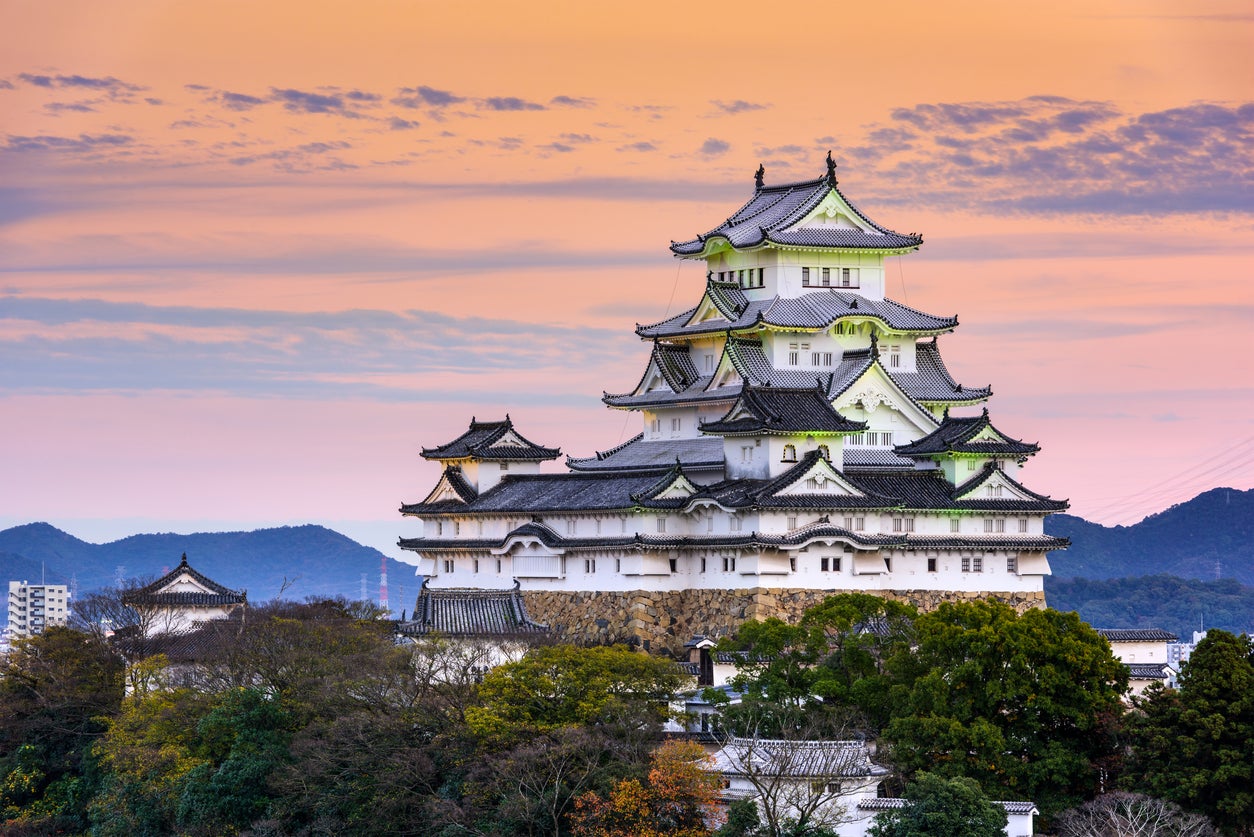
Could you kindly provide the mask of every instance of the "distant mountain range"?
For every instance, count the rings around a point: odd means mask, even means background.
[[[1166,574],[1192,579],[1213,580],[1232,577],[1246,585],[1254,585],[1254,490],[1215,488],[1130,526],[1105,527],[1068,514],[1055,515],[1046,519],[1046,533],[1072,539],[1071,549],[1050,556],[1054,578],[1108,579]]]
[[[361,577],[366,575],[368,598],[378,600],[382,553],[323,526],[309,525],[238,532],[184,534],[140,534],[103,544],[87,543],[46,523],[32,523],[0,531],[0,579],[69,584],[73,577],[81,594],[115,585],[117,577],[155,579],[177,566],[184,552],[194,568],[229,588],[248,591],[250,601],[259,602],[279,596],[289,599],[342,596],[353,600],[361,598]],[[387,558],[390,604],[398,614],[402,608],[412,609],[418,589],[414,566]]]
[[[1046,533],[1071,538],[1071,548],[1050,557],[1054,575],[1046,579],[1045,592],[1050,607],[1075,611],[1098,627],[1161,627],[1184,636],[1201,625],[1239,631],[1254,630],[1254,490],[1216,488],[1131,526],[1105,527],[1068,514],[1047,517]],[[69,583],[73,576],[81,594],[115,584],[115,578],[156,578],[175,566],[185,552],[192,566],[225,586],[248,591],[250,601],[264,601],[279,595],[289,599],[323,596],[361,597],[361,577],[366,575],[368,598],[378,600],[381,553],[322,526],[311,525],[225,533],[135,535],[106,544],[90,544],[45,523],[33,523],[0,531],[0,579]],[[412,609],[419,588],[413,566],[387,559],[392,610]]]

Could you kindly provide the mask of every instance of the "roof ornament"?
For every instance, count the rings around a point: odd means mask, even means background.
[[[949,409],[950,409],[947,404],[944,409],[943,418],[944,420],[948,420],[950,416]]]
[[[188,559],[186,553],[184,552],[181,559],[180,566],[188,566]]]
[[[858,310],[859,306],[858,307],[858,302],[855,296],[851,301],[849,306],[849,310]]]
[[[764,166],[761,162],[754,176],[756,188],[761,189],[764,185],[764,175],[765,171]]]
[[[989,418],[989,410],[986,404],[983,409],[983,416],[982,414],[983,419],[987,421]]]
[[[870,354],[873,359],[879,359],[878,341],[876,332],[872,331],[870,337]]]
[[[830,149],[829,150],[826,158],[827,172],[826,178],[829,185],[834,188],[838,182],[836,178],[835,172],[837,165],[832,156]]]

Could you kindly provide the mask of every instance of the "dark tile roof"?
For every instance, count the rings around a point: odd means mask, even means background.
[[[1167,680],[1170,676],[1167,670],[1168,667],[1166,663],[1131,663],[1125,665],[1128,669],[1130,679],[1145,680]]]
[[[714,756],[713,769],[724,774],[739,774],[750,772],[790,777],[833,777],[882,776],[890,773],[888,769],[872,762],[866,743],[862,741],[833,741],[751,738],[730,738]]]
[[[906,250],[917,248],[923,241],[919,235],[901,235],[877,224],[858,209],[839,189],[835,177],[830,175],[817,180],[768,186],[759,184],[750,199],[720,225],[693,240],[671,244],[671,250],[679,256],[698,256],[704,252],[707,241],[714,238],[725,240],[737,249],[753,248],[769,242],[790,246],[851,249]],[[790,228],[818,206],[833,191],[868,229],[842,228]]]
[[[458,513],[520,513],[529,514],[553,511],[595,511],[628,510],[636,507],[632,495],[650,488],[657,480],[656,473],[575,473],[563,474],[510,475],[495,486],[466,503],[450,508],[443,504],[414,504],[401,507],[402,513],[417,515],[450,511]]]
[[[1125,629],[1095,628],[1097,632],[1110,642],[1164,642],[1173,643],[1179,640],[1177,635],[1161,629]]]
[[[490,422],[479,422],[473,418],[467,431],[452,441],[434,448],[424,448],[421,452],[423,458],[441,460],[472,458],[491,461],[550,460],[560,455],[560,449],[539,446],[522,437],[513,426],[508,414],[504,421]],[[514,444],[497,444],[509,433],[519,441]]]
[[[900,455],[910,457],[921,457],[949,453],[963,453],[977,455],[1021,457],[1039,452],[1039,446],[1034,443],[1026,443],[1008,436],[992,425],[986,407],[980,415],[969,417],[954,417],[946,414],[940,426],[927,436],[908,444],[898,446],[894,449]],[[1001,437],[1003,441],[970,441],[986,429]]]
[[[688,345],[654,342],[653,359],[666,382],[676,392],[681,392],[692,384],[700,377],[691,359]]]
[[[592,457],[579,459],[567,457],[567,466],[573,471],[588,472],[664,472],[678,460],[688,470],[721,470],[724,466],[724,452],[722,439],[706,438],[646,441],[641,433],[619,446],[598,453]]]
[[[849,420],[834,410],[821,390],[814,385],[804,389],[761,386],[746,386],[728,413],[718,420],[701,425],[701,432],[720,435],[765,434],[837,434],[855,432],[866,428],[865,422]]]
[[[877,470],[889,469],[912,468],[914,464],[912,460],[901,457],[888,448],[859,447],[846,445],[844,449],[844,470],[870,469]]]
[[[846,290],[821,289],[792,298],[776,296],[770,299],[747,301],[737,317],[729,317],[727,321],[712,320],[688,324],[697,309],[693,308],[655,324],[636,327],[640,337],[663,339],[714,333],[727,330],[746,331],[761,323],[778,327],[822,331],[843,318],[876,319],[893,332],[936,333],[951,331],[959,324],[956,316],[942,317],[925,313],[888,299],[874,300]]]
[[[398,623],[398,632],[405,636],[423,636],[433,634],[454,637],[501,637],[545,634],[549,627],[533,621],[528,616],[517,585],[510,590],[456,589],[430,589],[425,582],[416,602],[412,621]]]
[[[246,593],[230,589],[212,580],[190,566],[184,552],[180,563],[176,568],[150,584],[130,592],[124,595],[124,602],[133,605],[218,607],[246,602]],[[199,584],[205,587],[208,591],[163,592],[163,588],[172,584],[183,574],[189,575]]]
[[[863,797],[857,801],[857,809],[865,811],[876,811],[895,810],[904,808],[909,804],[906,799],[895,797]],[[1030,814],[1040,814],[1034,803],[1026,801],[993,801],[993,804],[1003,807],[1007,814],[1025,815]]]
[[[946,535],[932,536],[911,534],[906,537],[906,547],[917,550],[950,550],[955,549],[974,550],[997,549],[1034,552],[1066,549],[1070,544],[1069,539],[1051,536],[1016,537],[1003,535],[984,536],[976,535],[963,536],[955,535]]]
[[[954,381],[941,357],[937,341],[916,342],[916,372],[890,371],[901,386],[917,400],[923,403],[968,404],[987,400],[992,394],[992,387],[972,388],[963,386]]]
[[[849,481],[868,491],[899,499],[903,509],[920,510],[957,510],[1003,512],[1048,512],[1064,510],[1068,505],[1065,500],[1055,500],[1033,492],[1006,476],[1006,482],[1022,492],[1030,499],[1006,498],[986,498],[958,500],[968,491],[992,476],[992,468],[987,468],[974,479],[956,487],[947,482],[940,470],[889,472],[863,472],[847,474]]]

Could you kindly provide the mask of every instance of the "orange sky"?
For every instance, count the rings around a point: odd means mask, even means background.
[[[1043,445],[1024,477],[1030,488],[1072,500],[1075,513],[1106,522],[1130,522],[1214,485],[1254,486],[1251,303],[1254,16],[1243,3],[890,3],[864,7],[748,4],[432,3],[0,3],[0,456],[6,464],[2,525],[45,519],[91,539],[142,529],[327,522],[376,545],[410,532],[392,509],[425,493],[436,473],[415,451],[452,438],[470,418],[511,414],[531,438],[582,456],[633,435],[638,423],[599,406],[600,392],[630,389],[648,356],[631,329],[694,304],[703,283],[699,266],[671,260],[666,245],[715,226],[747,196],[759,161],[771,182],[816,177],[829,147],[840,163],[841,187],[879,222],[927,241],[890,273],[892,296],[935,314],[959,314],[963,325],[941,343],[958,380],[994,388],[993,417],[1006,431]]]

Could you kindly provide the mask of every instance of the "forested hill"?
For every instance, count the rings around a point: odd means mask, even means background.
[[[0,531],[0,579],[68,584],[74,575],[81,595],[114,584],[119,571],[124,578],[155,579],[176,566],[185,552],[193,567],[226,587],[247,591],[251,601],[260,602],[281,594],[288,599],[341,596],[354,600],[360,598],[362,573],[367,576],[369,598],[377,599],[382,553],[323,526],[309,525],[236,532],[181,534],[140,534],[103,544],[87,543],[46,523],[33,523]],[[393,609],[411,608],[418,589],[413,566],[388,559],[390,598]]]
[[[1071,515],[1055,515],[1046,519],[1046,533],[1072,539],[1071,549],[1050,555],[1054,578],[1108,579],[1165,574],[1191,579],[1212,580],[1230,578],[1254,586],[1254,490],[1215,488],[1130,526],[1105,527]]]

